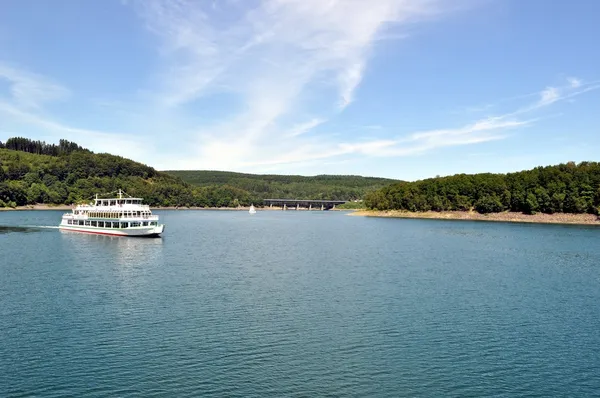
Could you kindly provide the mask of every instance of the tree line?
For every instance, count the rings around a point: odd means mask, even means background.
[[[585,213],[598,214],[600,203],[600,163],[594,162],[567,163],[554,166],[538,167],[531,170],[505,174],[496,174],[486,173],[469,175],[465,174],[433,178],[412,182],[400,182],[369,193],[365,196],[365,204],[367,208],[379,210],[438,211],[460,210],[465,211],[474,210],[480,213],[488,213],[510,211],[531,214],[539,212],[550,214],[555,213]]]
[[[380,188],[395,180],[354,176],[318,176],[314,177],[240,174],[242,173],[189,171],[177,172],[160,172],[149,166],[118,156],[103,153],[97,154],[72,142],[61,140],[58,145],[17,137],[0,144],[0,207],[13,207],[34,204],[73,204],[91,200],[95,195],[122,189],[130,195],[144,198],[145,203],[154,206],[207,207],[233,207],[254,204],[260,206],[265,198],[291,198],[304,199],[345,200],[362,198],[369,190]]]
[[[199,187],[208,186],[231,186],[248,192],[261,200],[265,199],[282,198],[319,200],[351,200],[362,199],[367,192],[378,189],[397,181],[383,178],[357,176],[353,175],[324,175],[310,176],[288,175],[264,175],[217,171],[195,170],[172,170],[165,173],[179,177],[186,182]]]
[[[8,139],[5,144],[0,141],[0,148],[26,152],[34,154],[42,154],[52,156],[56,156],[67,155],[76,151],[80,151],[91,152],[73,142],[63,139],[60,140],[58,145],[54,144],[48,144],[44,141],[34,140],[22,137],[14,137]]]

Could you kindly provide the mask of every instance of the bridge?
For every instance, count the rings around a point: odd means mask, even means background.
[[[265,206],[267,206],[271,208],[276,207],[280,207],[284,210],[290,209],[301,210],[299,209],[318,210],[324,210],[335,209],[336,205],[340,205],[345,203],[348,201],[338,200],[339,201],[331,200],[311,200],[289,199],[265,199],[264,202]]]

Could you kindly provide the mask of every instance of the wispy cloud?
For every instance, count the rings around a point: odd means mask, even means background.
[[[315,118],[311,120],[310,121],[293,126],[289,133],[290,138],[291,137],[295,137],[304,134],[325,122],[327,120],[323,119]]]
[[[48,136],[52,138],[56,135],[61,138],[72,140],[101,152],[109,152],[126,156],[131,153],[142,144],[138,139],[121,133],[100,131],[93,129],[79,128],[60,123],[52,119],[48,114],[47,106],[50,106],[53,102],[66,100],[70,98],[72,91],[44,76],[11,66],[0,63],[0,79],[8,83],[6,91],[0,91],[0,113],[13,119],[25,124],[39,128],[37,136]],[[12,135],[19,134],[12,131]]]
[[[65,99],[70,95],[69,90],[47,78],[7,65],[0,63],[0,81],[4,80],[8,83],[9,89],[4,98],[7,101],[11,101],[23,107],[30,108],[39,108],[45,103],[58,100]]]
[[[267,0],[256,2],[221,2],[214,4],[181,0],[144,0],[135,4],[149,30],[159,38],[164,62],[161,82],[156,96],[161,104],[173,107],[188,105],[217,93],[234,94],[241,105],[221,122],[211,125],[202,124],[195,131],[197,146],[196,167],[236,167],[254,158],[262,159],[302,145],[311,145],[305,134],[333,115],[343,111],[355,101],[357,89],[362,81],[374,42],[379,40],[390,23],[396,27],[431,17],[440,11],[442,2],[437,0],[420,0],[409,2],[401,0],[380,0],[371,4],[360,0]],[[293,144],[273,145],[283,134],[299,140]],[[322,93],[317,99],[313,97],[316,92]]]
[[[53,137],[56,136],[70,140],[87,147],[92,148],[97,152],[105,152],[127,157],[134,153],[138,152],[140,147],[142,147],[149,144],[141,139],[129,135],[75,127],[60,123],[43,116],[24,110],[18,108],[5,102],[0,101],[0,113],[13,116],[20,121],[39,128],[44,132],[40,135]]]
[[[242,104],[217,123],[199,125],[191,134],[195,154],[181,160],[180,167],[238,169],[258,166],[310,161],[347,155],[374,156],[406,156],[448,146],[473,144],[506,138],[502,131],[531,124],[533,120],[519,120],[519,116],[553,104],[586,87],[580,79],[571,76],[566,87],[548,87],[539,93],[513,98],[521,99],[538,95],[538,100],[521,109],[495,117],[478,120],[458,128],[406,134],[398,138],[390,138],[387,131],[378,138],[371,130],[369,141],[340,142],[323,135],[323,123],[352,104],[364,75],[375,41],[386,38],[387,26],[399,27],[442,14],[447,3],[433,0],[411,1],[385,0],[369,3],[359,0],[265,0],[252,3],[253,7],[248,8],[248,2],[201,3],[183,0],[153,0],[137,2],[137,7],[147,26],[159,38],[165,67],[158,97],[167,106],[179,106],[208,98],[215,93],[228,93],[236,96]],[[306,133],[321,125],[319,138]],[[321,95],[335,92],[335,97]],[[321,93],[316,101],[314,93]]]
[[[472,124],[457,128],[417,132],[392,139],[380,139],[357,142],[334,143],[304,146],[273,158],[246,163],[245,166],[273,165],[280,164],[296,163],[349,155],[360,155],[376,157],[392,157],[416,155],[439,148],[480,143],[502,139],[506,137],[505,130],[530,125],[534,120],[505,120],[501,117],[481,119]]]
[[[539,98],[537,102],[523,107],[513,114],[521,113],[525,113],[544,108],[557,102],[573,98],[585,93],[599,89],[600,89],[600,81],[583,82],[581,79],[571,77],[567,79],[567,84],[560,86],[551,86],[547,87],[538,94]]]
[[[558,86],[548,86],[542,90],[502,98],[483,104],[472,106],[468,106],[456,111],[451,112],[454,114],[493,112],[508,104],[515,104],[525,100],[537,98],[537,101],[528,103],[526,106],[523,106],[517,111],[510,114],[513,115],[526,112],[545,107],[559,101],[570,99],[584,93],[595,90],[599,88],[600,81],[596,80],[587,82],[579,78],[573,77],[566,78],[566,83]]]
[[[283,95],[290,102],[310,82],[324,73],[336,76],[339,93],[339,104],[342,109],[352,102],[354,91],[362,79],[364,68],[370,47],[387,23],[410,22],[432,14],[439,6],[437,0],[420,0],[409,2],[398,0],[383,0],[370,4],[360,0],[264,0],[252,9],[246,6],[257,3],[221,2],[218,8],[206,3],[182,0],[143,0],[137,4],[148,28],[160,38],[167,67],[165,74],[165,102],[174,105],[191,101],[213,90],[232,90],[251,97],[260,94],[255,91],[266,80],[277,83],[279,92],[292,91],[295,95]]]
[[[376,42],[409,38],[414,24],[445,16],[449,9],[459,3],[440,0],[380,0],[369,3],[363,0],[233,0],[211,1],[175,0],[127,0],[124,5],[135,9],[157,48],[158,66],[146,80],[150,86],[139,87],[149,97],[127,105],[117,98],[87,98],[99,115],[118,119],[119,131],[104,131],[93,125],[75,127],[67,118],[52,115],[53,103],[80,95],[46,77],[0,63],[0,113],[61,137],[67,138],[98,151],[108,151],[129,156],[163,169],[219,169],[262,172],[290,165],[349,162],[360,158],[413,156],[443,148],[497,141],[507,138],[512,130],[530,126],[549,115],[545,110],[599,88],[600,82],[573,77],[530,93],[488,102],[483,108],[473,109],[490,117],[465,115],[452,124],[430,124],[433,119],[411,120],[408,124],[422,127],[417,129],[393,128],[401,123],[389,112],[382,121],[351,113],[361,105],[361,84],[365,84],[371,58],[375,56]],[[136,137],[142,131],[152,137],[144,142]],[[148,145],[159,140],[164,144],[159,151]],[[0,127],[13,130],[13,124]]]
[[[540,99],[537,105],[541,107],[542,106],[550,105],[551,104],[557,101],[560,97],[559,90],[555,87],[548,87],[542,91],[540,95]]]
[[[570,87],[573,88],[577,88],[581,86],[582,85],[582,81],[579,79],[574,77],[570,77],[567,79]]]

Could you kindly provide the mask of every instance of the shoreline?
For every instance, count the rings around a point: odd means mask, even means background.
[[[0,207],[0,212],[5,211],[25,211],[38,210],[42,211],[53,210],[57,211],[58,210],[69,211],[75,208],[75,206],[69,205],[58,205],[36,204],[34,205],[18,206],[14,208],[6,207]],[[231,211],[247,211],[251,208],[248,206],[243,206],[235,208],[229,207],[194,207],[156,206],[158,207],[150,206],[151,211],[158,210],[208,210]],[[257,211],[283,211],[281,207],[255,207]],[[352,211],[347,209],[330,209],[326,211]],[[306,208],[302,208],[298,211],[310,211]],[[297,211],[294,209],[289,209],[285,211]],[[313,211],[322,211],[317,209],[312,210]]]
[[[547,214],[539,213],[532,215],[514,212],[509,212],[482,214],[472,211],[450,211],[436,212],[432,211],[422,212],[412,212],[396,210],[381,211],[371,210],[359,210],[350,213],[347,215],[356,216],[394,218],[428,219],[447,220],[483,221],[494,222],[531,223],[546,224],[596,225],[600,227],[600,218],[592,214],[579,214],[561,213]]]

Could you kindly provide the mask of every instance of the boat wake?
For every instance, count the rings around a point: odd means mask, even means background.
[[[24,226],[12,226],[0,225],[0,234],[17,233],[23,233],[34,232],[38,229],[36,227]]]
[[[47,226],[25,225],[0,225],[0,234],[15,233],[25,233],[38,232],[43,230],[52,229],[58,229],[58,226]]]

